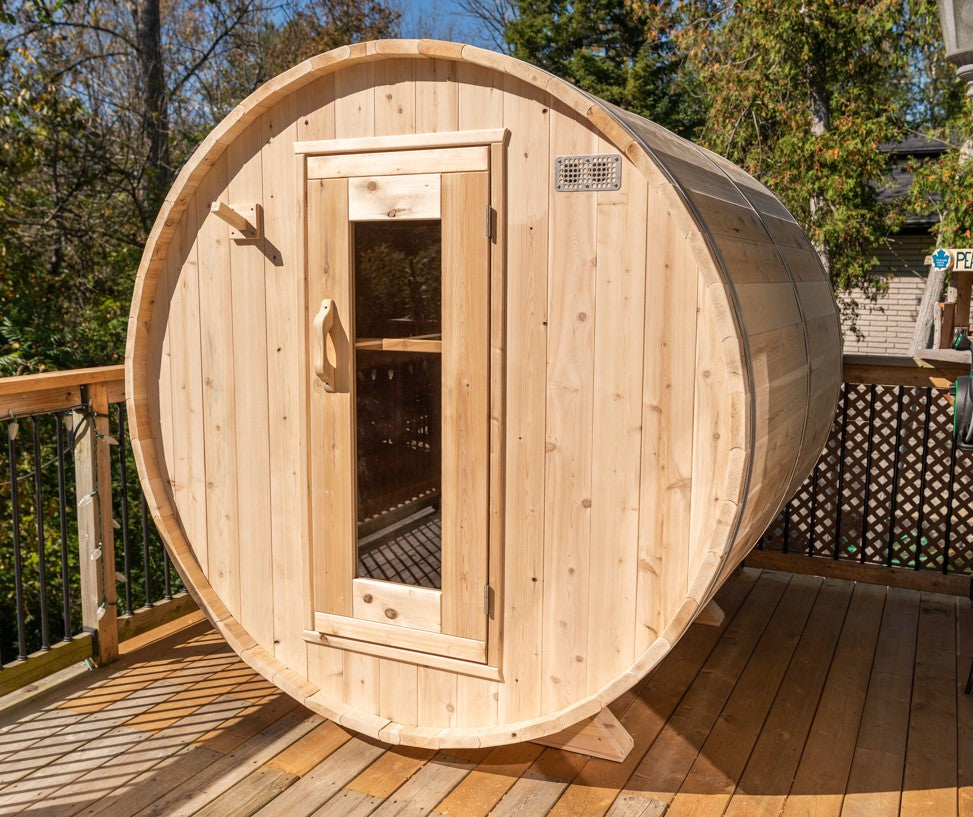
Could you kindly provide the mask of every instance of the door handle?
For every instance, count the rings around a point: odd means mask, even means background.
[[[336,309],[333,299],[322,299],[320,308],[313,322],[314,344],[314,368],[315,374],[323,383],[325,391],[332,393],[336,391],[336,366],[329,361],[327,353],[327,340],[332,334],[336,321]]]

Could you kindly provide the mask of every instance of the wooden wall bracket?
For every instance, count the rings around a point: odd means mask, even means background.
[[[621,763],[634,747],[634,741],[632,737],[608,708],[603,708],[600,712],[591,718],[579,722],[553,735],[532,741],[539,744]]]
[[[262,235],[262,209],[260,204],[256,203],[229,205],[223,201],[210,203],[210,211],[228,223],[230,227],[230,238],[239,241],[260,239]]]

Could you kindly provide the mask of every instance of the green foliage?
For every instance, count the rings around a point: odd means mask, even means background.
[[[273,10],[248,1],[224,5],[206,0],[175,0],[165,5],[159,42],[165,85],[162,112],[146,104],[143,45],[132,19],[159,0],[115,4],[86,0],[44,4],[25,0],[0,6],[0,376],[121,363],[134,275],[158,207],[160,190],[215,124],[264,79],[312,52],[357,39],[395,33],[398,14],[376,0],[361,5],[347,0],[321,0]],[[28,653],[40,647],[40,565],[45,565],[52,640],[60,639],[61,543],[53,420],[43,416],[40,460],[41,508],[35,507],[31,421],[22,420],[21,443],[14,464],[21,542],[23,607]],[[16,653],[16,591],[13,566],[13,493],[5,439],[0,454],[0,659],[8,662]],[[145,603],[140,486],[128,451],[129,545],[133,607]],[[73,631],[79,632],[80,616],[73,462],[68,455],[66,526]],[[154,598],[161,597],[162,548],[149,523],[149,572]],[[113,450],[114,497],[120,503],[119,452]],[[116,533],[116,569],[124,571],[123,537]],[[119,582],[120,605],[124,605],[126,583]],[[38,544],[38,512],[44,527]],[[121,505],[113,513],[121,523]]]
[[[901,84],[902,113],[905,126],[909,132],[926,133],[940,131],[951,126],[957,118],[967,116],[965,109],[966,84],[957,78],[955,66],[946,60],[941,28],[936,0],[906,0],[904,7],[905,21],[897,35],[897,47],[902,50],[908,62],[908,71]]]
[[[0,375],[121,361],[125,320],[141,232],[125,212],[125,205],[103,164],[104,132],[79,100],[66,94],[63,88],[45,82],[40,70],[9,56],[0,58],[0,70],[5,81],[0,89],[0,249]]]
[[[966,95],[966,84],[956,76],[955,68],[945,60],[935,2],[931,0],[916,0],[916,15],[909,32],[914,62],[920,70],[914,72],[917,78],[908,109],[910,124],[928,138],[945,143],[949,147],[937,160],[913,161],[910,168],[915,176],[909,195],[901,204],[903,211],[935,216],[938,220],[935,245],[945,247],[969,247],[973,240],[973,103]]]
[[[401,13],[379,0],[315,0],[307,5],[297,10],[292,17],[281,25],[268,30],[267,49],[263,72],[267,79],[308,57],[349,43],[386,37],[397,36]]]
[[[887,164],[880,145],[897,141],[901,135],[901,80],[907,73],[907,62],[897,45],[903,22],[903,5],[897,0],[880,0],[867,4],[843,0],[738,0],[719,26],[707,30],[693,44],[693,59],[706,83],[711,110],[700,137],[704,144],[734,161],[765,182],[804,226],[838,289],[872,284],[869,272],[877,265],[873,249],[898,227],[898,217],[878,196],[885,183]]]
[[[15,469],[17,482],[18,533],[20,541],[22,609],[27,653],[41,648],[40,553],[43,557],[51,643],[64,638],[61,524],[55,423],[62,421],[54,416],[37,417],[40,448],[40,473],[42,546],[38,547],[38,517],[35,493],[35,474],[37,470],[32,448],[34,426],[30,419],[20,420]],[[114,531],[119,616],[126,613],[126,576],[130,577],[131,606],[134,611],[145,605],[146,593],[141,506],[142,497],[131,450],[126,447],[127,506],[124,510],[121,474],[121,449],[112,445],[112,479],[113,517],[122,525],[127,517],[128,525]],[[6,663],[17,656],[18,647],[12,486],[7,446],[0,450],[0,556],[0,658]],[[68,590],[71,625],[68,636],[82,632],[74,460],[71,452],[70,435],[66,432],[64,470],[66,501],[64,511]],[[161,541],[150,520],[147,520],[149,575],[149,594],[155,603],[163,598],[163,551]],[[110,434],[117,439],[121,437],[114,406],[110,418]],[[183,588],[178,576],[171,572],[173,594]],[[129,570],[125,570],[125,540],[129,547]]]
[[[948,150],[935,162],[913,163],[914,180],[909,197],[903,204],[916,212],[934,214],[939,218],[936,230],[936,246],[957,248],[970,246],[973,241],[973,165],[969,141],[973,136],[969,123],[969,117],[956,120],[956,127],[932,132],[954,141]]]
[[[675,21],[672,6],[603,0],[572,2],[565,0],[519,0],[516,5],[516,16],[505,26],[505,35],[514,56],[539,66],[608,101],[658,122],[688,137],[701,124],[704,112],[700,95],[695,92],[693,79],[672,40],[672,27]]]
[[[126,5],[84,0],[48,4],[23,1],[6,5],[0,14],[0,376],[122,362],[134,274],[162,197],[176,171],[217,122],[266,79],[307,56],[347,42],[397,34],[399,14],[380,0],[312,0],[273,10],[250,1],[222,5],[204,0],[175,0],[165,6],[158,46],[165,84],[161,111],[147,104],[146,44],[133,19],[159,0],[136,0]]]
[[[392,337],[401,334],[420,335],[441,332],[441,250],[440,227],[439,222],[370,222],[356,225],[356,302],[368,305],[368,309],[360,311],[356,318],[356,331],[359,337]],[[390,322],[407,322],[410,329],[395,331]]]
[[[961,235],[969,228],[966,186],[969,174],[955,152],[918,174],[916,196],[905,203],[889,203],[882,194],[889,174],[887,146],[920,131],[954,139],[969,121],[969,113],[961,111],[962,89],[944,55],[935,0],[691,0],[684,2],[631,0],[621,3],[587,0],[580,4],[557,0],[520,0],[504,30],[514,55],[546,69],[603,98],[656,121],[730,158],[772,188],[805,228],[838,290],[862,286],[874,295],[883,290],[884,280],[876,274],[875,248],[898,229],[908,212],[939,210],[945,235]]]

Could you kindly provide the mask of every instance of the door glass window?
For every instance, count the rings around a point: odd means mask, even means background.
[[[356,386],[355,391],[357,506],[357,576],[441,589],[441,499],[442,354],[441,226],[439,220],[360,222],[354,223],[354,275]]]

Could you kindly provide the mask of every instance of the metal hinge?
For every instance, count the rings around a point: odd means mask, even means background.
[[[484,615],[489,615],[490,611],[490,602],[491,588],[488,584],[484,586],[483,601],[483,607]]]

